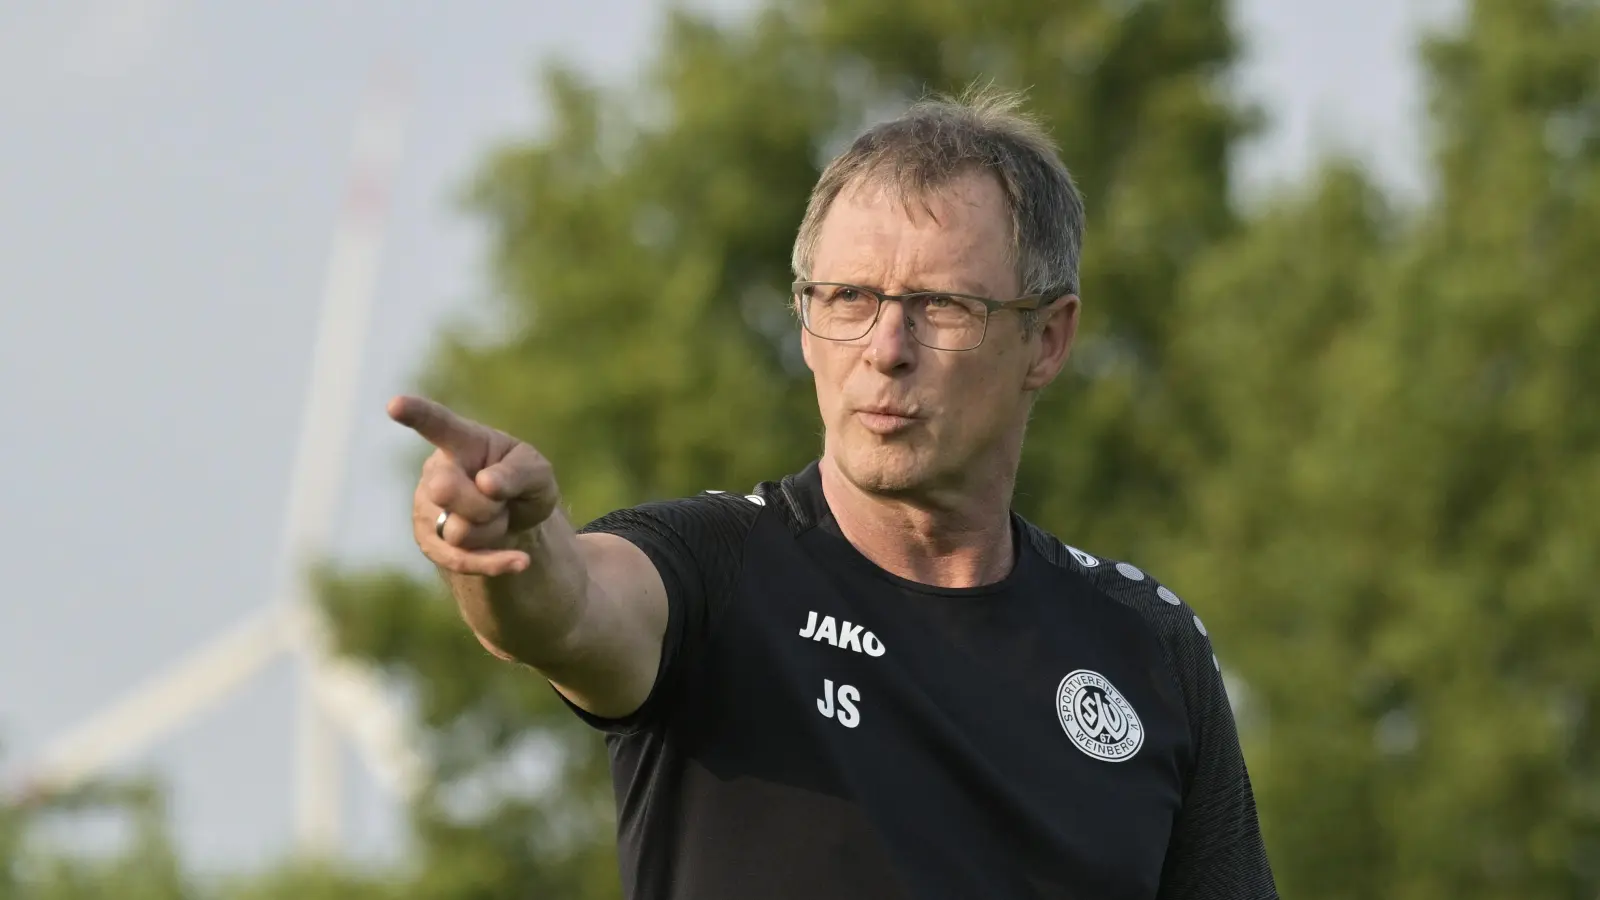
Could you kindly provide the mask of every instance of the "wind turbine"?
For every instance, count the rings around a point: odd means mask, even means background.
[[[426,767],[407,736],[405,722],[373,671],[332,654],[326,621],[311,596],[306,570],[329,545],[344,476],[363,350],[376,283],[390,185],[403,148],[407,94],[401,72],[392,68],[381,71],[375,89],[357,120],[351,154],[349,190],[335,230],[325,278],[320,319],[281,540],[276,580],[267,608],[197,650],[56,740],[24,772],[24,790],[34,796],[67,790],[140,753],[172,731],[222,701],[280,654],[294,655],[300,664],[294,798],[296,843],[303,852],[321,856],[337,851],[341,827],[340,730],[383,786],[405,800],[421,786]]]

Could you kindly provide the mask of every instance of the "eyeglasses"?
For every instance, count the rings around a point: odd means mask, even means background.
[[[824,340],[847,342],[865,337],[874,326],[886,301],[899,301],[902,305],[908,330],[917,342],[932,349],[955,351],[972,350],[982,345],[990,313],[1001,310],[1030,311],[1040,309],[1053,294],[1037,294],[1007,301],[998,301],[975,296],[944,292],[918,292],[896,295],[850,284],[800,281],[792,285],[793,295],[799,308],[802,324],[809,333]]]

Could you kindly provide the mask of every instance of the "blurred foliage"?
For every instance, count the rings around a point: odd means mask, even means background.
[[[1162,558],[1206,612],[1225,659],[1245,678],[1260,721],[1250,746],[1269,840],[1287,897],[1586,898],[1600,895],[1600,605],[1594,597],[1600,530],[1600,415],[1592,395],[1600,370],[1600,8],[1597,4],[1483,0],[1472,5],[1463,32],[1428,42],[1436,189],[1423,210],[1400,218],[1354,167],[1335,164],[1297,195],[1285,198],[1187,274],[1177,317],[1190,323],[1175,357],[1199,380],[1211,427],[1194,454],[1205,461],[1184,483],[1191,522],[1170,536]]]
[[[555,463],[574,518],[709,488],[739,489],[798,467],[820,450],[819,425],[784,298],[790,243],[818,168],[858,128],[928,90],[957,90],[977,80],[1030,89],[1031,107],[1049,122],[1088,199],[1084,332],[1072,372],[1037,407],[1016,502],[1024,513],[1090,551],[1134,560],[1172,584],[1206,617],[1233,691],[1282,892],[1308,898],[1592,898],[1600,894],[1600,509],[1600,229],[1600,5],[1593,0],[1472,0],[1458,25],[1420,48],[1429,75],[1433,189],[1415,209],[1400,209],[1355,161],[1336,160],[1254,209],[1238,209],[1228,174],[1233,150],[1255,121],[1226,89],[1237,46],[1224,0],[871,0],[770,0],[738,22],[676,11],[636,88],[601,87],[570,68],[545,74],[551,121],[541,135],[497,148],[478,170],[467,202],[491,238],[492,329],[462,326],[447,333],[421,378],[429,395],[537,444]],[[322,592],[345,651],[374,662],[410,691],[437,778],[416,806],[406,866],[379,879],[305,868],[218,889],[249,899],[616,897],[611,791],[601,744],[532,672],[492,660],[469,635],[436,581],[383,567],[323,573]],[[129,872],[116,860],[58,866],[24,847],[21,813],[0,809],[0,898],[92,898],[123,877],[130,897],[190,897],[158,829],[128,844],[149,863]]]
[[[115,784],[97,783],[59,796],[19,798],[0,802],[0,900],[187,900],[194,895],[192,883],[184,876],[170,839],[163,793],[155,784],[133,781]],[[70,843],[62,839],[68,832],[76,836]]]

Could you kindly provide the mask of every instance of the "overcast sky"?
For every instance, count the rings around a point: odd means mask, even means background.
[[[0,747],[9,761],[26,755],[268,600],[331,230],[343,191],[350,128],[375,64],[389,56],[406,62],[414,85],[407,149],[393,201],[335,550],[347,560],[416,560],[406,517],[412,474],[402,468],[409,437],[383,416],[385,398],[409,388],[435,324],[481,299],[480,236],[451,202],[489,142],[534,127],[540,104],[531,89],[535,64],[556,52],[601,75],[626,76],[660,20],[658,0],[386,2],[364,0],[205,4],[176,0],[35,0],[0,5],[0,472],[0,552],[9,585],[0,608]],[[1251,57],[1244,88],[1267,105],[1275,127],[1242,161],[1252,185],[1293,177],[1328,144],[1363,154],[1391,184],[1418,189],[1418,86],[1410,55],[1416,24],[1449,13],[1451,0],[1243,0],[1240,8]],[[170,779],[181,842],[206,867],[268,862],[286,850],[290,836],[291,668],[282,663],[136,762]],[[395,812],[363,777],[354,776],[347,817],[354,852],[384,854],[397,846]]]

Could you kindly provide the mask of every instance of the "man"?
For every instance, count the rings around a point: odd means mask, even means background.
[[[561,512],[552,468],[531,446],[416,397],[393,400],[389,413],[436,445],[414,497],[417,542],[446,574],[466,622],[489,651],[540,671],[584,720],[607,734],[617,792],[624,889],[632,900],[826,898],[1272,898],[1276,895],[1226,694],[1202,623],[1176,595],[1136,568],[1070,548],[1010,511],[1026,422],[1035,398],[1061,371],[1076,332],[1083,203],[1044,132],[1003,96],[964,102],[926,102],[866,132],[822,173],[796,240],[794,304],[825,430],[821,459],[748,495],[712,493],[615,512],[575,532]]]

